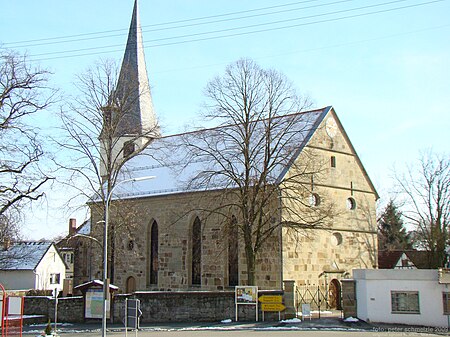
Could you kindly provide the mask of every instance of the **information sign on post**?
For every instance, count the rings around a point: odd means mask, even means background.
[[[142,317],[142,312],[140,309],[140,300],[138,299],[126,299],[125,304],[125,327],[126,335],[127,337],[127,332],[129,328],[134,330],[137,337],[137,332],[139,328],[139,322],[141,315]]]
[[[241,305],[251,305],[255,306],[256,317],[256,321],[258,321],[258,288],[255,286],[236,286],[235,289],[235,299],[236,321],[238,321],[238,306]]]

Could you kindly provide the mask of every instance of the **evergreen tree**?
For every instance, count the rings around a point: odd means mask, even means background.
[[[383,211],[378,221],[378,250],[398,250],[411,249],[411,244],[410,235],[404,226],[402,218],[402,214],[392,199],[391,199]]]

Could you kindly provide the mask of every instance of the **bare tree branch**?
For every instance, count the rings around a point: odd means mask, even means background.
[[[309,199],[311,192],[311,177],[320,180],[322,165],[311,150],[304,148],[307,134],[313,130],[314,125],[307,115],[300,113],[311,106],[310,101],[297,95],[290,81],[283,75],[273,70],[264,70],[250,60],[242,59],[227,67],[224,76],[213,79],[206,87],[205,94],[208,100],[205,106],[204,120],[214,120],[219,127],[185,134],[183,149],[187,154],[183,160],[188,168],[192,162],[201,162],[201,169],[193,173],[193,177],[188,183],[187,189],[217,189],[221,191],[214,197],[208,194],[208,198],[214,198],[213,207],[200,209],[205,217],[219,213],[227,226],[237,227],[245,247],[248,284],[255,284],[255,263],[259,253],[275,232],[288,224],[299,231],[304,228],[325,227],[334,207],[331,203],[311,206]],[[296,159],[302,149],[301,161]]]
[[[45,70],[31,67],[25,58],[13,52],[1,51],[0,56],[0,215],[11,216],[10,212],[14,209],[18,209],[26,202],[40,199],[44,194],[41,187],[53,178],[41,170],[40,163],[46,154],[38,137],[38,130],[33,124],[32,117],[49,108],[54,101],[56,92],[47,86],[49,72]]]

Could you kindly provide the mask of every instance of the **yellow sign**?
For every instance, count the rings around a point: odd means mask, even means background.
[[[278,311],[282,311],[286,309],[286,308],[283,304],[279,303],[262,303],[261,307],[262,309],[262,311],[268,312],[269,311],[274,312]]]
[[[259,297],[259,302],[264,303],[282,303],[282,295],[264,295]]]

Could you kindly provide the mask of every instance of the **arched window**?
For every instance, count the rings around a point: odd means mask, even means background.
[[[233,216],[230,223],[230,227],[228,233],[228,280],[229,286],[237,286],[239,283],[238,260],[239,260],[238,243],[238,230],[237,221],[235,217]]]
[[[201,225],[200,218],[196,217],[193,224],[192,231],[192,254],[191,277],[191,281],[192,285],[201,285],[201,266],[202,252],[201,245],[202,247],[201,229]]]
[[[158,282],[158,225],[156,221],[154,221],[151,227],[150,240],[150,269],[150,274],[149,283],[155,286]]]

